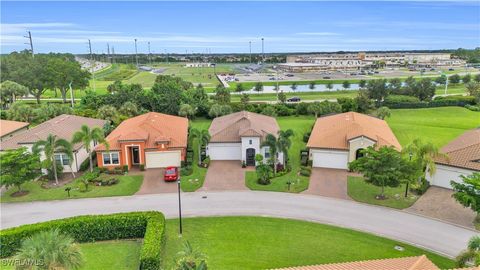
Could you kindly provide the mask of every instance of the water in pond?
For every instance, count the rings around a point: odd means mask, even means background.
[[[351,84],[348,89],[343,88],[343,84],[332,84],[332,89],[328,89],[326,84],[321,84],[315,85],[315,89],[310,89],[310,85],[306,84],[307,85],[297,85],[295,90],[291,88],[291,85],[280,85],[278,91],[275,90],[275,86],[263,86],[263,91],[257,92],[253,88],[249,90],[241,92],[244,93],[250,94],[267,93],[276,93],[282,91],[285,93],[306,92],[323,92],[328,91],[351,90],[359,90],[359,84]]]

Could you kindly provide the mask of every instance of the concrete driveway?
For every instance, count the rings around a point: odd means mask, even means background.
[[[211,161],[208,169],[206,175],[204,184],[201,190],[204,191],[237,190],[249,190],[245,185],[245,172],[254,169],[248,168],[242,168],[240,161]]]
[[[471,210],[462,206],[452,198],[453,191],[439,187],[430,187],[425,194],[420,197],[415,203],[415,204],[405,210],[405,211],[435,218],[470,228],[474,228],[473,221],[475,217],[475,213]]]
[[[411,244],[453,257],[466,247],[468,240],[479,232],[436,220],[392,209],[358,203],[353,201],[341,200],[327,197],[277,192],[243,191],[223,191],[221,192],[202,192],[182,193],[182,213],[185,217],[206,216],[266,216],[290,218],[334,225],[371,233]],[[157,210],[163,212],[167,218],[178,218],[178,194],[165,194],[137,195],[116,197],[62,200],[19,203],[1,203],[1,227],[3,228],[67,217],[91,214],[101,214],[136,211]]]
[[[135,194],[139,195],[150,194],[166,193],[170,193],[177,192],[177,186],[176,182],[165,182],[163,179],[164,168],[157,168],[155,169],[147,169],[144,173],[144,179],[139,191]]]
[[[312,173],[310,179],[309,188],[303,193],[308,194],[318,195],[335,198],[342,199],[350,200],[347,190],[347,179],[348,173],[346,170],[325,168],[312,168]]]

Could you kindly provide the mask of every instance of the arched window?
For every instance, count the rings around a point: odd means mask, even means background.
[[[356,157],[356,159],[358,159],[364,156],[363,150],[364,150],[363,148],[359,148],[359,150],[358,148],[355,155]]]

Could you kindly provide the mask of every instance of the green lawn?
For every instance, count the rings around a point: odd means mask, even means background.
[[[402,209],[409,207],[418,199],[418,196],[414,195],[410,192],[406,199],[404,196],[405,190],[405,185],[401,185],[398,187],[393,188],[391,187],[385,187],[385,195],[388,197],[384,200],[377,200],[374,196],[381,194],[381,188],[371,184],[365,182],[362,177],[358,177],[348,176],[348,195],[356,201],[370,204],[384,206],[393,208]]]
[[[90,270],[90,269],[133,270],[139,269],[139,261],[141,246],[141,240],[123,240],[121,241],[108,241],[89,243],[83,243],[79,244],[80,249],[84,256],[85,264],[81,269]],[[2,264],[1,269],[6,270],[15,269],[15,268]]]
[[[126,81],[126,83],[133,84],[141,84],[144,88],[148,88],[152,87],[154,83],[157,76],[158,75],[150,72],[141,71]]]
[[[437,108],[413,109],[398,109],[392,110],[391,117],[386,119],[391,128],[402,146],[405,146],[416,138],[420,138],[425,142],[431,142],[439,147],[444,145],[467,130],[475,128],[480,126],[480,113],[476,112],[460,107],[439,107]]]
[[[261,185],[256,182],[256,172],[246,172],[246,186],[253,190],[258,190],[277,191],[288,192],[288,188],[287,181],[293,182],[292,183],[290,192],[300,192],[306,190],[308,187],[309,181],[309,177],[302,176],[298,175],[300,167],[300,150],[305,148],[306,146],[302,139],[305,133],[311,130],[315,120],[314,117],[304,116],[297,117],[293,116],[288,117],[277,117],[277,120],[282,130],[292,129],[294,131],[294,135],[291,139],[292,145],[289,150],[289,154],[292,170],[291,172],[285,175],[271,179],[271,184],[267,185]]]
[[[233,66],[228,64],[217,64],[215,70],[212,66],[211,68],[201,67],[189,68],[185,67],[185,63],[160,63],[155,65],[156,67],[161,68],[166,68],[162,75],[170,75],[174,76],[179,77],[194,84],[200,83],[207,89],[213,89],[221,82],[215,77],[214,70],[217,74],[222,73],[233,73]]]
[[[30,191],[27,195],[19,197],[10,197],[11,194],[17,191],[16,188],[12,188],[7,191],[0,197],[0,201],[3,203],[8,202],[22,202],[33,201],[58,200],[76,198],[104,197],[113,196],[125,196],[132,195],[138,191],[143,181],[143,175],[128,175],[124,176],[118,176],[120,180],[118,184],[111,186],[99,186],[89,185],[88,191],[84,192],[84,185],[75,181],[62,187],[45,189],[41,187],[40,182],[29,182],[23,185],[23,189]],[[71,197],[68,197],[65,188],[69,187],[73,188],[70,192]]]
[[[191,192],[195,191],[201,187],[202,187],[204,182],[207,169],[197,165],[199,156],[198,149],[198,140],[194,138],[192,147],[194,151],[194,159],[192,167],[194,172],[188,176],[182,176],[181,187],[183,191],[187,192]],[[192,129],[193,128],[200,130],[207,130],[210,125],[212,120],[203,118],[199,118],[194,120],[190,121],[190,125]]]
[[[166,235],[165,269],[171,269],[176,253],[182,249],[182,243],[188,240],[194,248],[206,254],[209,269],[234,269],[238,270],[249,269],[267,269],[292,266],[308,265],[374,259],[414,256],[425,254],[436,264],[441,268],[453,268],[455,264],[451,260],[421,249],[396,241],[377,236],[348,229],[308,222],[284,219],[257,217],[216,217],[212,218],[188,218],[183,220],[184,235],[178,238],[178,220],[167,220]],[[405,251],[398,251],[394,249],[395,245],[400,245],[404,247]]]

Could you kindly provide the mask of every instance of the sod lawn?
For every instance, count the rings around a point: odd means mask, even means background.
[[[171,269],[176,253],[181,250],[184,242],[189,241],[194,248],[206,255],[209,269],[269,269],[283,267],[376,259],[425,255],[441,268],[454,268],[454,262],[439,255],[396,241],[377,236],[348,229],[308,222],[286,219],[255,217],[213,217],[211,218],[188,218],[183,220],[183,237],[178,237],[178,220],[167,220],[166,233],[166,251],[164,255],[164,269]],[[406,250],[400,251],[393,248],[397,245],[401,245]]]
[[[293,116],[287,117],[277,117],[277,120],[282,130],[293,129],[294,135],[290,138],[292,143],[292,144],[288,152],[292,171],[282,176],[276,177],[271,179],[271,183],[268,185],[261,185],[257,183],[257,179],[256,172],[247,170],[245,179],[246,185],[250,190],[255,190],[290,192],[300,192],[306,190],[308,187],[309,181],[309,177],[299,175],[298,173],[300,169],[300,150],[305,149],[307,144],[303,140],[303,135],[307,132],[311,130],[315,120],[313,116],[301,116],[297,117]],[[290,191],[289,191],[287,182],[291,182]]]
[[[436,108],[410,109],[395,109],[391,111],[391,117],[386,119],[387,122],[402,146],[406,146],[415,139],[418,138],[425,142],[431,142],[438,147],[443,146],[467,130],[480,126],[480,113],[476,112],[460,107],[440,107]]]
[[[127,175],[125,176],[114,176],[119,178],[119,183],[111,186],[97,186],[90,184],[87,191],[82,183],[75,181],[60,187],[52,188],[44,188],[41,186],[41,182],[37,181],[29,182],[22,185],[22,189],[30,192],[26,195],[15,198],[10,195],[18,190],[14,187],[12,187],[3,194],[1,195],[0,199],[1,203],[10,202],[45,201],[46,200],[57,200],[79,198],[104,197],[115,196],[126,196],[135,194],[139,189],[143,181],[143,175]],[[72,188],[71,189],[69,198],[65,189],[68,187]]]
[[[356,201],[370,204],[384,206],[399,209],[403,209],[409,207],[414,204],[419,197],[409,192],[407,198],[405,198],[405,185],[401,185],[398,187],[385,187],[385,191],[386,199],[380,200],[376,200],[375,196],[381,194],[381,187],[376,186],[365,182],[362,177],[348,176],[348,184],[347,188],[349,197]]]
[[[126,270],[134,270],[139,269],[139,261],[141,246],[141,240],[123,240],[121,241],[109,241],[89,243],[83,243],[79,244],[80,249],[84,257],[85,265],[80,269],[85,270],[97,269]],[[0,268],[3,270],[11,270],[16,269],[12,266],[6,266],[8,260],[4,259]]]

